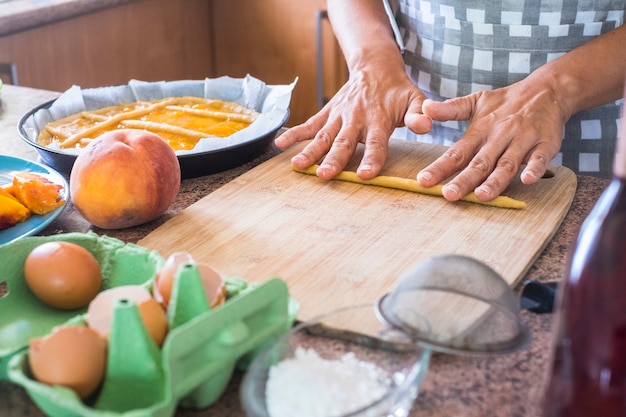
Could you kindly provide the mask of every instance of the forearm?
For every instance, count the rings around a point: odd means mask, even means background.
[[[395,40],[392,29],[384,9],[382,0],[328,0],[328,13],[334,31],[345,57],[350,72],[358,71],[366,67],[381,66],[388,71],[392,69],[404,72],[404,65],[401,54]]]
[[[622,97],[626,75],[626,25],[596,38],[560,57],[546,64],[537,70],[530,76],[529,80],[536,79],[549,84],[559,103],[565,112],[564,118],[568,118],[577,112],[614,101]]]

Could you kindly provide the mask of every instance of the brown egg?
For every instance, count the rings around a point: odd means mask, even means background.
[[[122,299],[131,301],[137,306],[143,322],[147,330],[151,337],[158,346],[162,345],[167,334],[168,324],[166,313],[160,304],[152,297],[150,293],[145,287],[138,285],[127,285],[108,289],[99,293],[96,297],[89,305],[86,318],[87,324],[103,336],[108,339],[111,329],[115,304],[117,300]]]
[[[69,242],[57,241],[44,243],[34,248],[26,258],[24,268],[24,276],[27,284],[34,294],[45,303],[56,308],[70,310],[85,307],[94,298],[101,288],[102,275],[99,263],[91,253],[80,245]]]
[[[28,360],[31,371],[36,380],[49,385],[60,385],[73,390],[79,397],[84,399],[94,393],[103,381],[106,370],[107,343],[96,331],[84,326],[68,326],[60,326],[43,338],[31,340],[28,353]]]
[[[166,308],[168,307],[171,297],[176,271],[182,265],[195,262],[192,256],[187,252],[176,252],[168,257],[162,269],[157,275],[153,289],[153,294],[156,300],[158,301]],[[213,308],[223,303],[226,297],[226,287],[224,282],[220,275],[207,264],[203,263],[196,263],[201,277],[206,297],[211,307]]]

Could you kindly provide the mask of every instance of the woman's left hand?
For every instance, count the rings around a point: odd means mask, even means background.
[[[558,93],[552,90],[547,83],[542,83],[529,77],[524,80],[506,87],[490,91],[483,91],[441,102],[426,100],[422,105],[423,114],[439,121],[469,120],[470,124],[461,139],[450,147],[446,152],[417,175],[418,183],[428,187],[440,183],[458,172],[443,188],[444,197],[452,202],[473,191],[480,200],[491,200],[503,192],[525,164],[520,176],[522,183],[532,184],[542,177],[560,148],[564,132],[564,125],[570,115],[564,105],[560,104]]]

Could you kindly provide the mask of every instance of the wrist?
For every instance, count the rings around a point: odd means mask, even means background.
[[[549,85],[555,95],[570,116],[580,111],[612,102],[622,97],[626,67],[626,50],[623,45],[626,40],[626,24],[618,28],[599,36],[544,65],[531,74],[528,78],[544,82]]]
[[[550,69],[547,64],[532,73],[527,77],[527,81],[532,85],[548,94],[553,104],[558,106],[564,124],[574,114],[582,110],[580,98],[582,97],[579,86],[579,80],[566,71],[555,71]]]
[[[350,73],[362,72],[379,73],[383,76],[388,77],[393,77],[399,75],[405,75],[405,65],[401,54],[397,46],[394,43],[392,47],[388,46],[380,48],[364,48],[352,51],[351,56],[346,56],[346,60]]]

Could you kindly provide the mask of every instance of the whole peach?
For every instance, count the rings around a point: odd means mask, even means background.
[[[171,206],[179,190],[181,178],[180,166],[174,151],[167,142],[157,135],[143,130],[133,129],[119,129],[102,134],[80,152],[70,173],[70,193],[73,204],[82,216],[93,225],[105,229],[118,229],[130,227],[145,223],[159,217]]]

